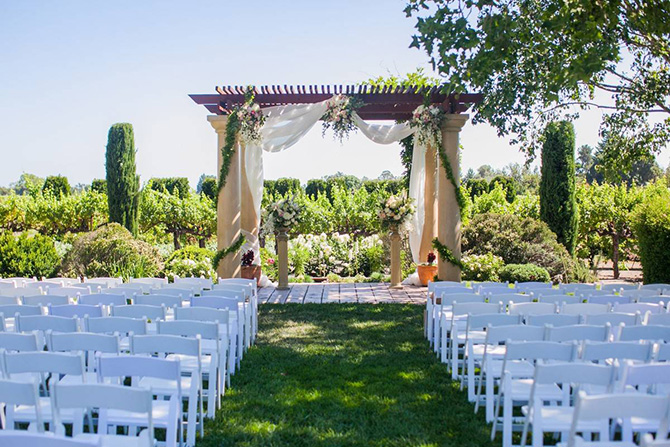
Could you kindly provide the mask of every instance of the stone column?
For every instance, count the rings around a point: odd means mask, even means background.
[[[241,222],[241,210],[240,203],[241,197],[240,180],[241,176],[240,163],[240,151],[236,150],[231,162],[225,186],[219,191],[217,209],[217,248],[220,250],[231,246],[240,236]],[[241,269],[241,255],[239,251],[236,253],[230,254],[221,260],[217,272],[218,276],[222,278],[240,277]],[[217,177],[222,164],[221,149],[224,144],[228,117],[223,115],[210,115],[208,120],[217,133]]]
[[[438,240],[449,248],[458,260],[461,256],[461,223],[460,212],[456,198],[454,187],[448,178],[443,167],[440,162],[437,186],[438,208],[437,216],[438,226]],[[445,119],[442,129],[442,147],[451,165],[455,179],[460,185],[459,154],[459,134],[462,127],[468,121],[469,116],[464,114],[448,114]],[[460,268],[442,260],[438,255],[438,276],[440,280],[461,281],[461,273]]]
[[[436,169],[438,166],[436,148],[431,144],[426,147],[425,164],[424,214],[424,221],[422,237],[419,253],[419,262],[427,262],[428,253],[434,251],[432,247],[432,241],[437,235],[437,205],[436,190],[437,186]]]
[[[240,148],[241,179],[240,183],[241,195],[241,229],[252,234],[257,240],[259,233],[258,222],[253,202],[251,190],[249,188],[246,169],[246,145],[242,144],[241,143]]]
[[[400,235],[397,228],[391,230],[390,240],[391,244],[390,252],[391,260],[391,283],[390,287],[396,289],[402,288],[401,281],[402,281],[400,256],[401,240]]]
[[[283,228],[278,230],[276,237],[278,262],[279,266],[278,279],[278,290],[285,290],[289,289],[288,276],[288,238],[287,229]]]

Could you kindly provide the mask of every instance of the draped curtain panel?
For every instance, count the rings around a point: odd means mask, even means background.
[[[261,145],[247,145],[244,152],[245,156],[244,162],[249,190],[252,196],[256,219],[256,227],[259,228],[264,175],[263,170],[263,152],[281,152],[291,147],[306,135],[325,113],[330,99],[319,103],[277,106],[263,109],[266,120],[261,130],[262,141]],[[410,246],[414,262],[419,262],[419,252],[425,220],[425,162],[426,146],[418,144],[415,139],[409,191],[409,196],[413,199],[417,210],[412,219],[412,226],[409,236]],[[354,112],[353,117],[354,123],[368,139],[380,144],[392,144],[414,133],[415,129],[411,128],[408,123],[390,125],[370,124],[364,121]],[[251,248],[258,254],[258,242],[256,236],[242,229]]]

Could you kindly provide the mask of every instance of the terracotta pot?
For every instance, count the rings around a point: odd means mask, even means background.
[[[241,266],[241,277],[247,279],[256,279],[257,285],[260,286],[260,282],[261,274],[262,270],[260,265],[252,265],[250,266]]]
[[[417,270],[421,284],[425,286],[427,285],[428,281],[432,281],[437,273],[438,268],[437,265],[418,265]]]

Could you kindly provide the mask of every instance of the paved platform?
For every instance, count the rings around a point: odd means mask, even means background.
[[[390,283],[363,283],[345,284],[331,283],[311,284],[293,283],[288,290],[278,290],[273,287],[259,288],[259,303],[272,303],[276,304],[295,303],[303,304],[308,303],[407,303],[425,306],[427,287],[405,286],[401,289],[389,289]]]

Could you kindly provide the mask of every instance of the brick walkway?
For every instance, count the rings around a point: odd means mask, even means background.
[[[337,284],[330,283],[314,284],[297,284],[290,284],[290,290],[278,290],[273,287],[259,288],[259,303],[274,303],[278,304],[291,303],[396,303],[426,304],[426,287],[405,286],[401,289],[389,289],[389,283],[371,283]]]

